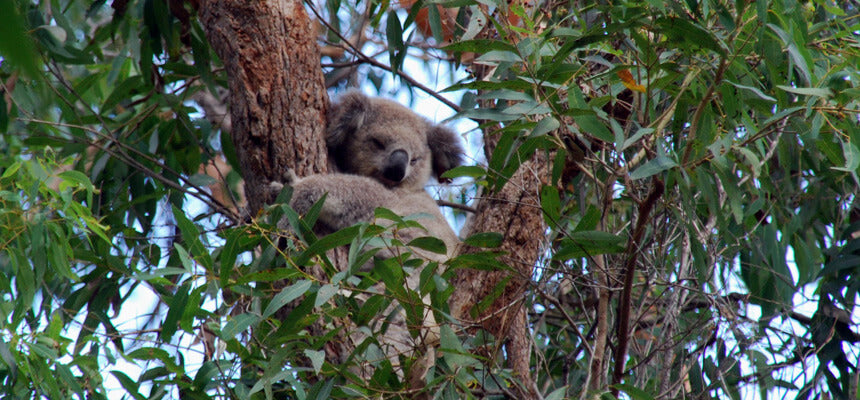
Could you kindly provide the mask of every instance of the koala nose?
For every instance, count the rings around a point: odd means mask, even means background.
[[[383,177],[388,180],[394,182],[399,182],[406,176],[406,170],[409,160],[408,154],[403,150],[396,150],[390,154],[384,169],[383,172]]]

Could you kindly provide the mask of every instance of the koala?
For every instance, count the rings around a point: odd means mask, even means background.
[[[403,106],[390,100],[368,97],[357,91],[350,91],[341,96],[329,111],[326,143],[336,173],[315,175],[296,180],[293,184],[293,195],[290,204],[297,212],[304,213],[327,192],[327,197],[318,218],[316,230],[323,234],[373,219],[375,208],[384,207],[401,216],[424,214],[430,217],[417,219],[427,232],[402,232],[407,236],[435,236],[446,244],[449,257],[460,241],[440,212],[435,201],[423,188],[433,175],[443,182],[442,173],[462,163],[463,151],[456,134],[447,128],[432,123]]]
[[[327,195],[314,228],[317,233],[325,234],[359,223],[373,220],[375,208],[384,207],[401,216],[424,215],[430,217],[416,219],[425,229],[412,228],[400,230],[396,233],[404,243],[415,237],[432,236],[445,242],[448,254],[442,255],[414,250],[414,254],[432,261],[443,261],[455,254],[459,240],[440,212],[435,201],[423,188],[433,175],[442,182],[441,174],[463,162],[463,151],[456,134],[447,128],[432,123],[403,106],[389,100],[368,97],[354,90],[342,95],[329,111],[326,138],[330,161],[336,172],[294,179],[290,206],[301,214],[306,213],[323,195]],[[415,362],[408,375],[421,377],[426,371],[419,371],[433,359],[434,344],[438,342],[438,325],[427,307],[419,341],[403,342],[410,337],[403,311],[395,318],[390,317],[396,309],[393,304],[377,322],[388,325],[385,336],[377,338],[384,354],[397,367],[400,354],[414,354],[414,349],[423,348],[422,362]],[[418,290],[421,270],[411,270],[406,278],[406,285],[413,290]],[[353,329],[348,336],[353,342],[361,342],[368,336],[359,329]],[[393,255],[380,250],[376,257]],[[385,291],[381,283],[374,290]],[[366,294],[357,294],[361,298],[366,298]]]

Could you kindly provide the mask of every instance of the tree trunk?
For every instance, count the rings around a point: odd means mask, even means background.
[[[481,198],[475,216],[467,232],[461,232],[463,238],[479,232],[499,232],[504,236],[501,250],[508,254],[502,259],[513,271],[459,270],[452,283],[455,289],[450,301],[451,311],[455,318],[478,324],[499,339],[505,342],[508,364],[522,384],[517,398],[526,399],[536,398],[536,389],[529,370],[531,342],[527,322],[527,312],[524,301],[526,292],[545,237],[543,233],[545,229],[539,195],[542,180],[548,178],[548,163],[545,155],[539,154],[521,164],[518,170],[500,191]],[[486,310],[475,310],[476,305],[499,289],[504,285],[501,293]],[[485,151],[491,155],[496,143],[489,135],[485,135]]]
[[[273,203],[277,194],[269,185],[272,181],[285,182],[285,172],[291,168],[298,177],[327,172],[327,153],[325,137],[325,113],[328,107],[328,97],[324,82],[315,32],[300,0],[247,1],[243,0],[203,0],[199,4],[200,19],[210,43],[226,67],[230,87],[229,102],[232,127],[231,136],[240,163],[249,213],[253,216],[264,206]],[[344,361],[356,346],[344,335],[340,340],[331,340],[326,348],[327,360],[336,364]],[[346,249],[336,249],[329,255],[337,266],[348,258]],[[325,328],[320,323],[311,326],[314,335],[322,334]],[[278,313],[289,313],[288,306]],[[318,277],[322,279],[322,271],[317,270]]]
[[[273,202],[269,182],[282,180],[285,172],[289,167],[299,176],[326,172],[327,154],[325,143],[325,113],[328,103],[328,96],[324,84],[315,32],[300,0],[247,1],[243,0],[200,0],[199,5],[199,17],[211,44],[225,66],[229,78],[230,98],[229,102],[232,124],[232,138],[240,164],[249,211],[253,216],[264,205]]]

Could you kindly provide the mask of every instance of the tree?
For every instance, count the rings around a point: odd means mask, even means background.
[[[119,397],[111,388],[135,398],[246,398],[409,397],[418,391],[444,397],[593,397],[606,393],[642,398],[773,396],[777,395],[858,397],[857,276],[860,272],[857,218],[860,54],[856,2],[475,2],[329,2],[130,1],[36,4],[7,0],[0,21],[0,90],[0,260],[2,392],[11,398]],[[389,75],[411,90],[431,91],[404,64],[411,56],[466,67],[470,74],[448,89],[465,91],[458,116],[479,121],[486,162],[456,170],[451,176],[470,181],[459,197],[476,199],[469,227],[461,233],[470,247],[443,268],[426,267],[421,294],[399,289],[397,277],[414,261],[400,258],[368,273],[354,273],[372,254],[358,251],[382,229],[370,222],[317,239],[306,229],[314,216],[299,217],[266,189],[289,166],[301,175],[327,171],[322,129],[329,87]],[[410,385],[389,362],[374,359],[373,320],[394,301],[412,318],[420,313],[423,295],[429,296],[443,335],[422,386]],[[342,329],[368,329],[371,340],[343,343]],[[379,281],[387,289],[360,302],[355,295]],[[372,376],[355,373],[360,364],[373,364]],[[145,313],[138,305],[147,297],[157,299]],[[241,211],[240,170],[248,212]],[[295,228],[289,232],[276,228],[283,217]],[[227,122],[222,113],[226,92],[231,111]],[[407,371],[417,359],[401,358]]]

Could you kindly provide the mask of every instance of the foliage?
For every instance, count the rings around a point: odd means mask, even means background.
[[[731,397],[858,397],[858,331],[856,318],[860,270],[860,211],[856,203],[860,157],[858,3],[826,1],[542,2],[420,2],[397,10],[387,2],[329,2],[307,5],[327,26],[324,44],[329,51],[346,38],[359,38],[357,46],[330,52],[322,59],[330,85],[367,78],[380,88],[388,75],[414,90],[426,90],[405,63],[415,57],[466,64],[472,75],[448,89],[465,91],[459,117],[477,120],[494,146],[484,164],[455,170],[452,176],[469,177],[487,193],[502,187],[526,158],[546,154],[553,166],[539,195],[549,235],[528,295],[538,388],[547,399],[622,393],[629,398]],[[396,397],[407,386],[392,360],[380,359],[375,334],[387,327],[379,318],[396,299],[412,322],[420,319],[424,297],[429,296],[437,321],[447,321],[448,278],[456,268],[504,269],[495,257],[496,235],[483,235],[470,239],[487,250],[423,269],[420,290],[403,289],[404,268],[421,267],[409,254],[363,269],[384,231],[372,221],[317,239],[307,228],[314,221],[278,204],[246,223],[237,222],[236,169],[222,168],[234,159],[228,135],[206,105],[228,87],[220,63],[211,51],[190,4],[160,0],[81,3],[60,1],[38,3],[7,0],[0,21],[0,44],[30,38],[36,50],[0,45],[0,270],[0,398],[291,398]],[[428,390],[442,398],[505,397],[517,380],[501,363],[496,339],[441,325],[440,356],[427,376]],[[339,329],[370,333],[343,364],[326,361],[332,335]],[[336,271],[327,261],[328,250],[350,243],[348,271]],[[438,243],[424,239],[407,245],[438,252]],[[367,380],[355,371],[370,363],[376,368]],[[317,333],[311,326],[320,320],[331,330]],[[282,216],[292,225],[288,232],[277,228]],[[405,356],[396,361],[408,368],[414,360]],[[421,222],[404,217],[400,227]]]

